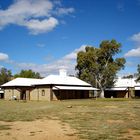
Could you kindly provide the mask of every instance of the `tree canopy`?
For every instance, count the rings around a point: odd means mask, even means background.
[[[10,70],[8,70],[5,68],[1,68],[0,71],[0,85],[1,85],[11,80],[12,75]]]
[[[131,75],[124,76],[121,78],[126,79],[130,79],[134,78],[134,75],[130,74]]]
[[[19,74],[15,74],[14,76],[15,78],[19,77],[28,78],[41,78],[40,74],[38,72],[34,72],[31,70],[21,70]]]
[[[85,51],[80,51],[77,55],[77,63],[76,67],[77,73],[79,78],[86,81],[92,85],[98,88],[102,91],[100,96],[103,97],[104,97],[104,90],[106,87],[110,87],[113,86],[114,82],[114,80],[116,77],[117,72],[123,68],[124,68],[125,60],[124,58],[117,58],[114,56],[120,52],[121,52],[121,44],[114,40],[108,41],[110,40],[104,40],[106,41],[102,41],[99,47],[99,48],[88,46],[85,49]]]
[[[137,73],[138,71],[136,82],[140,82],[140,64],[138,64],[137,69]]]

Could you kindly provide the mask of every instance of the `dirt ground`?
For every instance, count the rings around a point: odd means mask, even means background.
[[[78,136],[76,135],[76,131],[71,129],[69,125],[67,124],[65,124],[57,120],[35,120],[37,121],[23,122],[18,121],[16,122],[0,122],[1,125],[10,125],[10,129],[8,130],[0,130],[0,140],[79,140]]]

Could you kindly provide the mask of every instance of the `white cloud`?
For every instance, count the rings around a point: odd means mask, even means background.
[[[74,8],[58,8],[56,12],[57,15],[66,15],[74,12],[75,11]]]
[[[38,72],[43,76],[45,76],[49,74],[54,74],[58,73],[59,69],[64,68],[68,70],[68,73],[72,74],[76,73],[74,72],[75,64],[69,61],[65,61],[62,59],[59,60],[55,61],[49,64],[42,64],[38,65],[40,64],[30,63],[24,63],[12,62],[11,64],[18,70],[25,69],[23,70],[31,69],[36,72]]]
[[[140,46],[139,48],[133,49],[129,51],[125,54],[125,57],[140,57]]]
[[[129,67],[135,67],[136,65],[136,63],[129,60],[129,61],[126,62],[126,66]]]
[[[5,61],[9,59],[7,58],[9,58],[7,54],[3,53],[0,53],[0,61]]]
[[[42,64],[38,65],[40,64],[30,63],[22,63],[16,62],[11,60],[6,63],[8,63],[12,65],[19,70],[24,69],[31,69],[36,72],[38,72],[43,76],[45,76],[49,74],[54,74],[58,73],[59,69],[64,68],[68,71],[68,74],[75,74],[76,57],[76,56],[79,51],[83,51],[85,49],[85,45],[82,45],[80,48],[76,49],[72,52],[57,60],[51,63],[47,64]]]
[[[80,51],[84,51],[86,46],[88,45],[82,45],[80,48],[76,49],[72,52],[66,55],[66,57],[65,55],[63,59],[70,60],[75,60],[77,57],[77,53]]]
[[[1,8],[0,13],[0,29],[2,29],[8,25],[13,24],[19,25],[20,26],[24,26],[29,29],[30,33],[35,34],[37,34],[47,32],[52,30],[58,25],[59,21],[54,16],[62,15],[74,12],[74,8],[62,8],[60,4],[58,4],[54,1],[46,0],[14,0],[16,1],[7,8],[8,9],[2,10]],[[53,14],[57,12],[57,14]]]
[[[138,34],[135,34],[131,37],[129,38],[137,45],[133,46],[136,47],[130,50],[126,53],[125,54],[124,56],[127,57],[140,57],[140,33],[136,33]]]
[[[34,0],[35,1],[31,0],[17,0],[17,1],[8,7],[8,9],[4,10],[0,10],[0,23],[1,27],[2,25],[4,26],[8,24],[12,24],[10,23],[21,25],[19,24],[24,24],[25,21],[29,21],[29,18],[41,17],[45,16],[49,16],[49,13],[53,6],[52,3],[47,0],[38,0],[40,1]]]
[[[130,39],[133,41],[136,41],[134,42],[140,43],[140,33],[136,33],[138,34],[134,34]]]
[[[31,20],[26,23],[25,26],[29,29],[31,34],[37,35],[37,34],[46,32],[50,31],[54,29],[58,23],[58,20],[52,17],[48,18],[50,19],[41,20],[43,21],[35,20]]]

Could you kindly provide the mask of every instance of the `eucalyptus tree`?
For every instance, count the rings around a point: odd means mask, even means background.
[[[77,63],[76,68],[78,77],[81,79],[86,81],[92,85],[100,89],[101,90],[100,97],[104,98],[104,90],[106,87],[110,87],[114,85],[115,80],[117,72],[122,69],[124,68],[125,60],[126,59],[122,57],[118,58],[117,59],[116,55],[121,52],[121,44],[114,40],[108,41],[110,40],[103,40],[98,48],[90,46],[86,46],[85,51],[80,51],[77,55]]]
[[[137,77],[136,82],[140,82],[140,64],[138,64],[137,69]]]

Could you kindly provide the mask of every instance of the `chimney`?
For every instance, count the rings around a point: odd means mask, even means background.
[[[63,77],[67,76],[67,70],[65,69],[60,69],[59,71],[59,75]]]

